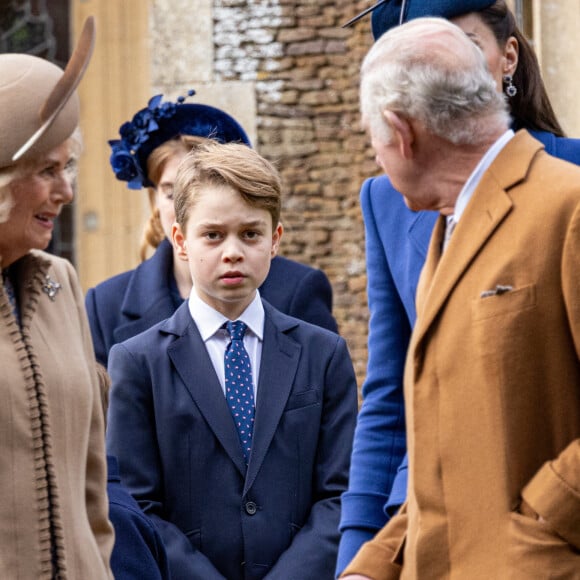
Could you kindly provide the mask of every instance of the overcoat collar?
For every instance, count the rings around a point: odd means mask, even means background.
[[[419,344],[456,285],[471,263],[486,244],[496,229],[510,212],[513,204],[508,191],[525,179],[533,159],[538,152],[543,149],[543,145],[523,130],[518,132],[499,154],[482,178],[453,234],[453,242],[441,257],[441,245],[445,228],[445,217],[440,217],[436,224],[430,244],[426,262],[420,279],[417,300],[418,315],[415,340],[415,344]]]
[[[161,320],[170,317],[175,311],[169,283],[173,270],[173,251],[169,240],[163,240],[151,257],[143,262],[133,271],[126,288],[120,310],[127,321],[114,330],[115,342],[120,342],[149,328]]]
[[[173,334],[177,337],[168,349],[168,354],[191,396],[223,447],[245,479],[245,492],[250,488],[264,460],[289,397],[300,358],[301,345],[288,334],[298,324],[296,320],[281,313],[263,300],[266,316],[256,409],[252,451],[247,470],[236,429],[212,363],[196,326],[191,318],[187,303],[183,304],[170,319],[166,320],[160,328],[161,332]],[[199,355],[195,367],[191,363],[192,353],[194,348]],[[205,383],[202,389],[199,384],[200,376]]]

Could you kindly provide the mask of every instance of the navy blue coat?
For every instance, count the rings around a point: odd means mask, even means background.
[[[172,271],[173,265],[172,246],[168,240],[164,240],[151,258],[144,261],[135,269],[115,276],[101,283],[87,292],[85,303],[90,325],[96,357],[101,364],[107,366],[108,354],[111,347],[149,328],[155,324],[171,316],[182,301],[171,286],[175,284]],[[329,280],[322,271],[282,257],[276,257],[272,261],[268,277],[260,288],[260,295],[282,312],[338,333],[337,324],[332,315],[332,290]]]
[[[135,500],[122,485],[118,471],[117,461],[113,456],[107,456],[108,476],[107,490],[109,502],[109,518],[115,530],[115,543],[111,558],[111,567],[115,580],[166,580],[170,578],[167,558],[163,541],[152,522],[142,511]]]
[[[357,387],[354,372],[344,339],[336,334],[278,312],[265,301],[265,326],[257,396],[252,452],[247,470],[237,431],[209,355],[185,302],[172,317],[110,350],[109,369],[112,381],[107,432],[107,451],[117,456],[123,481],[146,514],[152,518],[165,542],[173,580],[258,580],[266,577],[271,580],[329,580],[333,578],[339,539],[340,494],[346,489],[352,439],[357,411]]]
[[[337,565],[337,575],[344,569],[364,542],[371,539],[405,500],[407,489],[407,466],[403,390],[402,384],[406,353],[412,328],[416,320],[415,297],[419,276],[425,260],[433,228],[439,214],[435,212],[414,212],[408,209],[400,193],[395,190],[386,176],[368,179],[363,185],[360,196],[366,236],[367,286],[370,315],[367,376],[362,387],[363,402],[357,419],[348,491],[343,495],[340,527],[342,534]],[[580,165],[580,140],[560,138],[545,132],[529,132],[542,143],[549,154]]]

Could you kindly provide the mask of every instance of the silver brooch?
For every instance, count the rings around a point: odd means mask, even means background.
[[[45,281],[42,287],[43,292],[45,292],[51,301],[55,301],[55,297],[58,292],[62,287],[59,283],[52,280],[49,275],[45,275]]]

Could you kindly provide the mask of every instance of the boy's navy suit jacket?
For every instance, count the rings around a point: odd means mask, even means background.
[[[247,472],[238,436],[225,397],[209,356],[185,302],[171,318],[111,349],[109,366],[112,382],[107,435],[109,453],[117,455],[123,482],[158,527],[166,545],[173,579],[274,579],[287,580],[293,578],[320,580],[333,578],[337,551],[340,495],[346,489],[351,446],[357,410],[357,390],[354,372],[344,339],[334,333],[287,316],[263,301],[266,313],[252,452]]]

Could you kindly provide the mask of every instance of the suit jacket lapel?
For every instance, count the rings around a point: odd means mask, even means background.
[[[301,346],[284,332],[292,327],[296,326],[296,322],[281,314],[265,303],[266,317],[265,322],[263,347],[261,360],[252,448],[245,485],[245,492],[251,487],[269,449],[281,418],[292,388],[301,353]]]
[[[185,385],[189,394],[206,420],[208,425],[236,466],[242,476],[246,473],[245,461],[240,443],[239,437],[213,365],[196,326],[192,321],[186,303],[175,313],[187,314],[190,323],[182,331],[178,331],[179,336],[168,349],[168,354]],[[191,364],[194,359],[196,364]]]
[[[264,301],[266,315],[262,353],[251,458],[247,469],[236,429],[212,363],[196,326],[192,320],[186,302],[177,310],[174,316],[166,321],[162,327],[162,331],[178,335],[168,350],[168,354],[190,395],[223,447],[234,463],[241,475],[246,477],[245,490],[250,488],[262,464],[276,431],[292,388],[301,353],[301,346],[285,333],[298,323],[274,309]],[[191,362],[193,351],[197,354],[195,367]]]
[[[444,218],[439,219],[432,237],[425,267],[420,284],[420,291],[418,295],[418,315],[415,344],[419,343],[443,306],[447,298],[465,271],[512,208],[512,201],[506,191],[525,178],[534,155],[543,147],[524,130],[515,136],[506,146],[483,176],[454,232],[452,241],[442,257],[440,248],[445,226]]]

